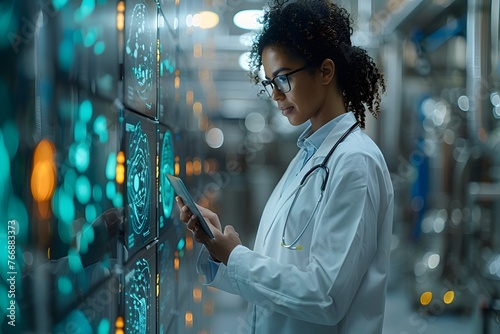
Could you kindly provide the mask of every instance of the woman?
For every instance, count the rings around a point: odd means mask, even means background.
[[[223,232],[217,214],[200,207],[201,213],[211,226],[215,239],[211,240],[199,227],[197,220],[178,198],[181,219],[194,232],[196,240],[205,245],[198,259],[198,271],[206,276],[207,284],[241,296],[249,302],[249,315],[246,324],[241,324],[236,333],[381,333],[382,329],[392,227],[393,191],[388,170],[380,150],[360,128],[364,128],[366,108],[375,116],[379,115],[380,95],[385,89],[382,75],[365,51],[350,44],[351,29],[349,13],[326,0],[274,4],[265,15],[263,29],[253,45],[252,56],[254,68],[264,67],[266,78],[262,83],[266,91],[293,126],[309,122],[309,126],[298,139],[299,151],[273,192],[263,212],[253,250],[242,245],[236,231],[228,224]]]

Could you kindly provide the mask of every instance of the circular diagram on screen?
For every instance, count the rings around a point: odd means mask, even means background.
[[[126,54],[131,63],[130,73],[135,90],[141,99],[146,100],[151,96],[154,81],[155,65],[155,47],[156,39],[153,35],[153,31],[147,21],[148,15],[148,7],[143,3],[139,3],[134,6],[129,18],[130,21],[127,41],[126,44]]]
[[[146,259],[140,259],[136,261],[134,266],[130,273],[131,275],[126,282],[125,298],[126,316],[126,333],[150,333],[150,327],[149,318],[150,316],[151,288],[150,284],[151,280],[151,274],[149,264]]]
[[[168,180],[165,175],[165,173],[174,175],[174,156],[173,141],[171,133],[168,129],[164,135],[163,139],[161,155],[160,168],[161,173],[160,182],[160,194],[161,206],[163,210],[163,217],[160,218],[169,219],[172,213],[174,198],[174,191]]]
[[[148,226],[148,222],[150,207],[151,190],[152,186],[151,183],[152,171],[150,159],[149,146],[147,135],[142,130],[140,121],[135,127],[133,131],[130,135],[129,148],[129,156],[127,162],[127,196],[130,209],[129,219],[133,232],[138,235],[149,230]]]

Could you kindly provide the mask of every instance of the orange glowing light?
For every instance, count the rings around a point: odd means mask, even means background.
[[[200,175],[202,170],[202,164],[200,159],[199,158],[195,158],[193,162],[193,170],[195,175]]]
[[[116,158],[117,163],[116,168],[116,181],[118,184],[122,184],[124,183],[125,175],[125,165],[124,167],[125,160],[125,156],[123,152],[124,151],[119,151]]]
[[[179,258],[175,258],[174,261],[174,268],[175,270],[179,270],[180,263]]]
[[[193,298],[194,302],[198,303],[201,302],[202,296],[202,291],[201,289],[197,287],[198,288],[194,288],[192,294],[193,292]]]
[[[116,319],[115,323],[115,327],[119,328],[123,328],[124,326],[124,321],[123,317],[119,316]]]
[[[117,11],[120,12],[124,12],[125,10],[125,3],[123,1],[119,1],[121,2],[118,2],[117,7]]]
[[[179,163],[175,163],[174,167],[174,171],[175,175],[179,175],[180,173],[180,165]]]
[[[55,152],[55,148],[52,142],[44,139],[37,146],[34,153],[33,168],[31,178],[31,192],[35,201],[40,202],[50,201],[54,193],[56,184],[56,168],[54,160]]]
[[[193,314],[191,312],[187,311],[185,315],[185,326],[189,328],[191,328],[193,325]]]
[[[117,13],[116,23],[118,31],[123,31],[124,27],[124,23],[125,19],[124,18],[124,14],[122,13]]]
[[[453,301],[455,296],[454,295],[454,291],[452,291],[450,290],[445,293],[443,297],[443,300],[445,304],[451,304]]]
[[[191,161],[187,161],[186,164],[186,175],[190,176],[193,175],[193,162]]]
[[[425,306],[426,305],[427,305],[431,302],[432,298],[432,292],[427,291],[427,292],[422,293],[421,297],[420,298],[420,303]]]
[[[191,236],[187,236],[186,239],[186,250],[191,251],[193,248],[193,238]]]
[[[122,164],[125,163],[125,155],[123,151],[119,151],[121,152],[118,152],[117,157],[116,159],[118,163]]]

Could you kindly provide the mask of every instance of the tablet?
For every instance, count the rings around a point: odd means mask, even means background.
[[[175,192],[182,200],[184,204],[188,207],[192,214],[198,217],[200,225],[207,235],[212,239],[215,239],[210,229],[202,215],[196,205],[184,184],[181,179],[167,173],[164,175],[167,177]]]

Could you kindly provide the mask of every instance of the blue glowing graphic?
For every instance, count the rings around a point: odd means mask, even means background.
[[[130,209],[129,225],[134,233],[138,235],[145,235],[149,234],[149,217],[151,194],[151,179],[153,175],[153,171],[150,160],[149,146],[147,135],[142,131],[141,122],[137,123],[130,136],[129,147],[129,155],[127,158],[127,196]]]
[[[153,31],[147,21],[148,17],[147,13],[148,9],[144,3],[139,3],[134,6],[130,16],[130,28],[126,45],[126,54],[132,60],[131,75],[135,90],[140,98],[147,101],[153,92],[155,65],[155,45],[156,37],[153,36]]]
[[[163,214],[160,218],[160,228],[164,227],[165,223],[165,220],[170,218],[172,212],[174,199],[174,191],[170,184],[165,176],[165,173],[174,174],[174,156],[173,141],[171,133],[168,129],[164,135],[163,139],[161,155],[160,168],[160,196],[159,200],[161,204],[161,208],[163,209]]]
[[[125,303],[126,320],[125,331],[127,333],[150,333],[150,322],[151,288],[150,284],[151,280],[151,273],[149,264],[146,259],[140,259],[135,262],[134,267],[125,278],[126,282]]]

